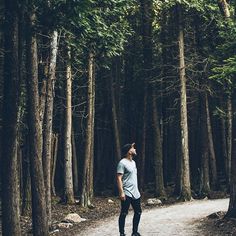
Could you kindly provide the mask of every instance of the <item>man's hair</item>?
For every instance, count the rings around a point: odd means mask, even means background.
[[[130,143],[126,144],[122,147],[121,152],[122,157],[125,157],[129,151],[134,145],[136,143],[128,144]]]

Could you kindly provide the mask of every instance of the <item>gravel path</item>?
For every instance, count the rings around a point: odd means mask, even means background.
[[[229,199],[222,199],[218,200],[197,200],[165,207],[157,208],[143,211],[140,224],[139,231],[142,236],[211,236],[210,232],[205,232],[201,228],[201,219],[212,213],[219,211],[226,211],[228,207]],[[78,236],[118,236],[117,217],[113,217],[102,221],[101,221],[88,230],[78,234]],[[131,235],[132,227],[132,220],[133,212],[129,212],[129,214],[126,219],[126,232],[127,236]],[[214,233],[214,236],[218,235]]]

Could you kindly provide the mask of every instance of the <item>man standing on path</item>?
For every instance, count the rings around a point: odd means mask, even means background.
[[[121,210],[119,218],[119,228],[120,236],[125,236],[124,228],[125,226],[125,220],[131,203],[134,211],[133,224],[133,231],[132,236],[142,236],[138,232],[138,227],[142,211],[141,208],[140,197],[140,193],[138,189],[137,172],[136,164],[133,160],[133,156],[137,156],[134,142],[133,144],[127,144],[122,147],[122,158],[118,164],[117,169],[117,180],[119,195],[121,202]]]

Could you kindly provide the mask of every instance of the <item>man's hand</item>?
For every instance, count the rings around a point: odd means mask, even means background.
[[[126,197],[123,191],[120,195],[120,199],[121,201],[125,201],[126,199]]]
[[[117,182],[118,188],[120,195],[119,193],[119,197],[121,201],[125,201],[126,199],[125,194],[123,190],[122,178],[123,174],[118,173],[117,176]]]

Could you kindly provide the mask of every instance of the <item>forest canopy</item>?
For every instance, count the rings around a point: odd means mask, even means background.
[[[127,143],[136,142],[139,185],[142,192],[164,199],[173,194],[179,199],[186,200],[208,196],[214,191],[230,192],[230,204],[227,216],[235,217],[236,153],[235,133],[236,41],[235,1],[219,0],[163,0],[78,0],[39,0],[5,0],[0,3],[0,94],[1,179],[0,185],[2,208],[2,235],[21,235],[20,216],[32,208],[33,230],[34,235],[48,235],[52,219],[52,200],[58,196],[65,204],[74,204],[77,198],[82,207],[89,207],[93,205],[93,198],[104,194],[117,195],[117,188],[115,182],[117,164],[121,157],[121,146]]]

